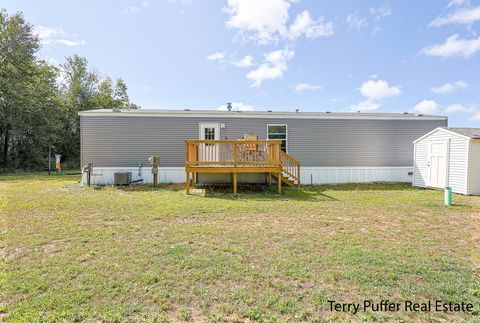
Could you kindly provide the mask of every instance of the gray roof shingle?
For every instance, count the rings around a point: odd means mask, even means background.
[[[480,139],[480,128],[462,128],[446,127],[442,127],[442,128],[459,134],[465,136],[475,139]]]

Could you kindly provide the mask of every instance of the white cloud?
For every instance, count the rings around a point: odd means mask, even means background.
[[[447,112],[455,113],[456,112],[472,113],[475,112],[475,108],[471,107],[469,107],[459,104],[450,104],[446,109]]]
[[[424,114],[430,114],[435,113],[438,109],[439,106],[438,105],[435,101],[431,100],[423,100],[416,105],[415,104],[414,111],[417,112]]]
[[[151,5],[152,1],[150,0],[143,0],[145,1],[138,2],[138,4],[125,7],[124,12],[126,14],[132,14],[136,13],[142,9],[147,7]],[[187,5],[191,4],[191,0],[169,0],[165,1],[172,5],[179,3],[186,5]]]
[[[290,3],[285,0],[228,0],[228,6],[223,10],[230,15],[226,23],[227,28],[233,28],[238,29],[242,32],[246,33],[250,33],[249,38],[257,41],[262,44],[271,42],[279,35],[285,35],[287,32],[286,24],[288,19],[288,11],[290,7]]]
[[[367,26],[368,24],[367,19],[358,15],[357,13],[353,13],[353,14],[348,15],[346,19],[348,26],[351,29],[359,30]]]
[[[333,24],[330,22],[325,22],[322,16],[317,21],[313,21],[307,9],[297,16],[294,22],[290,25],[288,37],[293,40],[298,38],[303,35],[307,38],[310,39],[321,37],[331,36],[333,33]]]
[[[289,11],[292,3],[296,3],[298,1],[288,0],[228,0],[227,7],[223,10],[230,16],[226,22],[227,28],[239,30],[239,34],[247,40],[255,41],[259,44],[263,45],[283,39],[287,39],[294,40],[301,36],[309,38],[315,38],[323,36],[329,36],[333,34],[333,24],[330,22],[325,22],[323,17],[319,17],[316,21],[312,19],[309,12],[305,10],[298,15],[292,24],[288,27]]]
[[[264,80],[271,80],[281,78],[288,68],[287,61],[292,59],[294,56],[294,51],[287,49],[278,50],[265,54],[265,58],[264,62],[256,69],[249,72],[246,76],[251,82],[251,87],[259,87]]]
[[[450,104],[445,110],[446,112],[451,113],[462,113],[469,114],[471,120],[476,121],[480,120],[480,108],[471,104],[466,106],[467,105],[457,104]]]
[[[213,53],[208,56],[207,55],[207,60],[212,61],[223,60],[225,56],[225,52],[216,52],[214,53]]]
[[[44,60],[47,64],[55,66],[59,66],[60,64],[61,63],[57,60],[51,57],[44,55],[43,56],[39,56],[40,59]]]
[[[370,13],[373,17],[373,21],[378,21],[385,17],[389,16],[392,14],[392,10],[388,7],[385,6],[381,7],[373,7],[369,8]]]
[[[249,55],[246,55],[241,59],[233,62],[232,64],[237,67],[241,68],[245,68],[250,67],[254,65],[254,60],[253,56]]]
[[[365,82],[361,85],[360,90],[361,94],[366,98],[370,100],[381,100],[385,98],[397,96],[401,94],[400,88],[395,86],[389,86],[387,81],[381,80],[370,80]]]
[[[137,12],[141,9],[137,6],[129,6],[125,8],[124,11],[125,14],[132,14]]]
[[[42,43],[42,44],[47,46],[57,44],[64,45],[72,47],[74,46],[85,45],[86,41],[83,39],[72,39],[77,37],[75,35],[69,34],[62,29],[58,27],[50,27],[39,25],[34,27],[33,32],[38,36]]]
[[[433,20],[428,26],[433,26],[437,27],[442,26],[448,24],[461,24],[470,25],[475,22],[480,20],[480,5],[475,7],[467,8],[462,8],[455,11],[444,17],[439,17]]]
[[[352,105],[348,107],[348,110],[356,112],[359,111],[372,111],[377,110],[380,106],[380,104],[379,103],[372,100],[366,100],[356,104]]]
[[[457,7],[469,3],[469,0],[451,0],[448,4],[447,8],[449,8],[453,6]]]
[[[242,102],[233,102],[231,103],[232,107],[232,110],[235,111],[254,111],[255,109],[253,106],[246,104]],[[224,104],[217,108],[217,110],[223,111],[227,111],[227,104]]]
[[[444,44],[438,44],[432,45],[424,48],[419,52],[428,56],[450,57],[461,56],[467,58],[471,56],[480,50],[480,37],[471,39],[460,39],[458,34],[454,34],[447,39]]]
[[[375,35],[383,29],[379,25],[379,21],[388,16],[392,14],[392,10],[386,6],[382,7],[373,7],[369,8],[370,16],[366,17],[360,15],[356,12],[351,14],[347,16],[346,21],[348,25],[349,29],[358,31],[365,28],[371,24],[371,35]]]
[[[151,85],[147,84],[142,84],[141,87],[142,90],[145,91],[150,91],[152,89]]]
[[[61,44],[72,47],[76,46],[85,45],[86,43],[85,39],[75,40],[59,39],[54,42],[57,44]]]
[[[437,87],[432,87],[431,89],[434,93],[441,94],[449,94],[454,93],[460,90],[464,89],[468,87],[468,83],[464,81],[455,81],[457,82],[447,83]]]
[[[300,83],[296,85],[294,90],[296,91],[294,92],[303,92],[308,90],[313,91],[319,90],[323,87],[316,85],[315,85],[308,83]]]

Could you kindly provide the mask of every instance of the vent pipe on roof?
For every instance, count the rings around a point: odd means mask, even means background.
[[[230,113],[232,110],[232,105],[229,101],[227,104],[227,109]]]

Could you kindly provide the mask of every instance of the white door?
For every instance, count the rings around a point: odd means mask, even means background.
[[[199,147],[199,161],[219,161],[219,144],[208,143],[206,144],[201,144]],[[200,129],[199,140],[220,140],[220,125],[217,123],[200,123]]]
[[[429,186],[434,187],[441,188],[445,188],[447,184],[446,182],[447,176],[447,154],[448,148],[446,142],[435,142],[430,144],[430,160],[429,164],[430,168],[430,181]]]

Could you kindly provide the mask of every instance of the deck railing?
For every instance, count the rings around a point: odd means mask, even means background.
[[[222,167],[281,167],[281,140],[190,140],[186,140],[186,166],[191,167],[213,166]]]
[[[286,153],[282,151],[280,153],[280,160],[282,168],[282,172],[286,174],[297,182],[299,186],[300,180],[300,162],[291,156]]]

